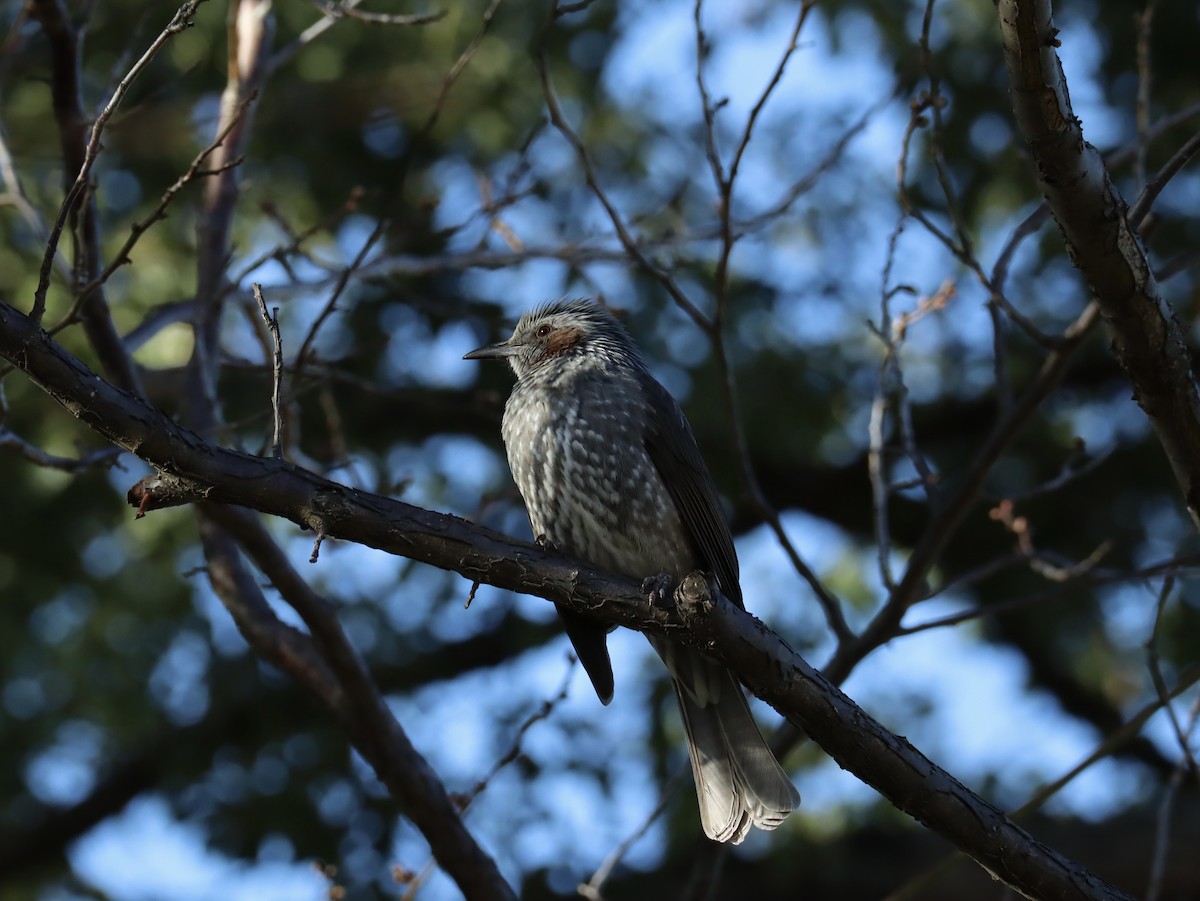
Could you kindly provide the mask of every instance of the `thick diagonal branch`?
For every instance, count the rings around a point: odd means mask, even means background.
[[[211,501],[242,505],[292,520],[328,536],[350,540],[461,573],[468,578],[553,600],[617,625],[666,634],[717,656],[753,690],[798,724],[839,763],[1025,895],[1069,899],[1114,899],[1126,897],[1036,840],[901,739],[881,727],[754,618],[718,602],[710,613],[685,621],[676,613],[647,605],[636,583],[601,572],[461,520],[342,486],[279,459],[257,457],[211,445],[138,398],[105,383],[15,309],[0,302],[0,352],[89,427],[153,464],[182,490]]]
[[[1050,0],[999,0],[998,13],[1016,120],[1029,145],[1041,190],[1064,235],[1071,257],[1091,288],[1110,331],[1114,354],[1133,385],[1134,397],[1147,416],[1167,456],[1194,523],[1200,528],[1200,400],[1182,333],[1154,277],[1137,232],[1138,222],[1128,221],[1126,203],[1112,183],[1099,152],[1084,140],[1079,120],[1073,114],[1065,79],[1057,53],[1058,31],[1052,24]]]

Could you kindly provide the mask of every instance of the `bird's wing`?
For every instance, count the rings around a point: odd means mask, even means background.
[[[739,607],[743,606],[738,574],[738,564],[732,538],[711,477],[701,455],[690,426],[678,405],[666,389],[645,372],[641,380],[647,407],[647,418],[644,429],[644,445],[677,508],[703,566],[715,575],[723,593]]]

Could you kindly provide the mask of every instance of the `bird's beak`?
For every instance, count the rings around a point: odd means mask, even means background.
[[[484,359],[504,359],[514,356],[517,352],[516,346],[512,344],[511,339],[474,349],[464,355],[463,359],[479,360]]]

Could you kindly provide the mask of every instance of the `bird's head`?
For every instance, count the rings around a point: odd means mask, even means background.
[[[525,313],[518,322],[511,337],[504,341],[478,348],[464,355],[464,359],[505,359],[519,378],[574,357],[581,358],[590,351],[600,356],[618,356],[637,360],[637,352],[629,335],[608,309],[592,299],[556,301]]]

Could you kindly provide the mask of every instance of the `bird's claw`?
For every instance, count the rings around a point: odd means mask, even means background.
[[[673,606],[673,593],[674,581],[671,576],[664,573],[659,574],[645,578],[641,585],[642,593],[652,605],[667,607]]]

